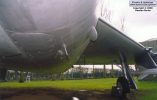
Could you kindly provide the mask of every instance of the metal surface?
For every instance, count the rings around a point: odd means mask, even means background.
[[[39,0],[0,0],[0,31],[1,31],[0,35],[4,35],[6,37],[0,37],[0,64],[10,69],[28,69],[32,70],[35,69],[43,71],[44,69],[48,71],[56,72],[63,71],[69,67],[77,61],[79,57],[90,41],[90,38],[92,27],[96,25],[97,20],[95,14],[95,9],[97,4],[97,0]],[[17,54],[21,55],[13,56]]]
[[[76,63],[85,49],[89,48],[85,51],[86,63],[95,64],[110,64],[114,62],[119,61],[119,51],[125,51],[127,55],[129,65],[130,64],[137,63],[147,68],[152,68],[157,67],[152,64],[154,58],[142,56],[145,54],[145,47],[131,39],[101,19],[97,20],[95,13],[97,2],[99,0],[0,0],[0,63],[0,67],[4,67],[9,69],[26,70],[39,71],[60,72],[64,71],[69,68]],[[97,40],[89,45],[91,40]],[[147,60],[150,61],[147,63],[143,63]]]
[[[143,53],[145,50],[144,46],[134,41],[125,35],[121,32],[116,29],[101,19],[99,19],[97,24],[96,29],[98,33],[98,39],[96,41],[91,43],[87,48],[84,54],[86,55],[86,64],[93,64],[91,63],[98,64],[110,64],[114,62],[114,63],[116,62],[120,63],[119,60],[119,51],[125,51],[127,55],[128,59],[128,63],[130,64],[134,64],[135,62],[134,60],[136,56],[137,56]],[[93,59],[96,58],[98,59]]]
[[[131,74],[127,61],[126,55],[122,52],[120,52],[120,59],[122,67],[123,74],[125,78],[129,81],[130,88],[135,89],[137,89],[137,86],[134,80],[132,75]]]
[[[128,64],[137,64],[142,66],[146,68],[156,68],[157,66],[155,61],[155,58],[151,58],[154,56],[152,55],[150,55],[151,51],[146,51],[146,48],[142,45],[141,44],[136,42],[118,30],[113,27],[109,24],[104,21],[103,19],[99,19],[96,27],[98,34],[98,39],[94,42],[93,42],[89,45],[84,53],[84,54],[86,58],[86,64],[108,64],[115,63],[119,64],[122,62],[119,62],[119,51],[124,52],[125,52],[126,56],[127,56]],[[149,57],[148,55],[149,53]],[[80,61],[79,63],[81,63]]]
[[[148,69],[141,72],[139,77],[138,78],[139,80],[143,80],[150,75],[152,75],[156,76],[157,74],[157,68],[153,69]]]

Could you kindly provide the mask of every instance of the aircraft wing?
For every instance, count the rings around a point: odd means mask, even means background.
[[[120,63],[119,58],[119,53],[122,52],[124,53],[127,58],[128,63],[131,64],[135,64],[140,65],[146,68],[156,68],[156,62],[154,61],[153,54],[150,49],[145,47],[139,43],[133,40],[109,24],[104,21],[104,20],[100,18],[97,23],[96,29],[98,34],[98,37],[96,41],[90,43],[84,53],[80,60],[77,62],[80,64],[84,64],[82,63],[89,64],[110,64],[115,63],[119,64]]]
[[[147,70],[145,70],[140,73],[140,76],[138,77],[139,80],[145,80],[146,79],[147,80],[147,79],[150,79],[153,78],[153,77],[156,78],[156,76],[153,76],[157,74],[157,69],[155,68],[154,69],[147,69]],[[150,77],[152,77],[150,78]],[[149,78],[148,78],[149,77]]]

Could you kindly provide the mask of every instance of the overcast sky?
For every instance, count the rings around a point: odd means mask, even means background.
[[[157,7],[153,7],[155,8],[151,11],[149,12],[139,12],[135,11],[132,7],[129,7],[129,0],[106,0],[109,2],[106,2],[108,7],[112,12],[111,17],[112,15],[111,24],[117,28],[120,28],[121,19],[124,17],[125,17],[125,34],[126,34],[130,37],[136,41],[140,42],[143,41],[147,40],[151,38],[157,38]]]

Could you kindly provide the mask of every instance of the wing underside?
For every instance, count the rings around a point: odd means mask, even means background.
[[[97,25],[96,28],[98,34],[98,38],[95,42],[91,42],[88,46],[83,55],[84,55],[79,61],[78,63],[95,64],[107,64],[116,63],[120,63],[119,58],[119,53],[122,52],[124,53],[127,58],[129,64],[137,64],[143,66],[147,68],[152,68],[156,67],[156,64],[154,60],[153,59],[153,53],[148,50],[144,46],[139,43],[136,42],[112,26],[107,23],[102,19],[98,19]]]

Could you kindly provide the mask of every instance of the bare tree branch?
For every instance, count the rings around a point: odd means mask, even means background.
[[[121,31],[124,32],[125,30],[125,25],[126,27],[125,22],[125,17],[124,15],[121,19]]]
[[[101,13],[101,17],[102,17],[107,21],[111,22],[111,19],[112,11],[110,10],[108,4],[109,6],[108,1],[109,0],[101,0],[101,2],[99,3],[101,3],[100,7]]]

